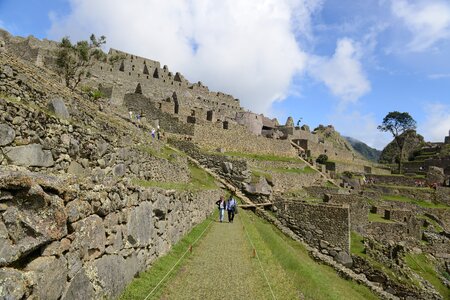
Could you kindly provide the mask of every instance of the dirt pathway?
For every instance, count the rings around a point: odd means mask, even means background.
[[[233,223],[213,221],[209,232],[194,248],[188,262],[171,282],[170,287],[164,291],[161,299],[272,299],[270,290],[265,280],[257,259],[252,257],[252,249],[238,214]]]

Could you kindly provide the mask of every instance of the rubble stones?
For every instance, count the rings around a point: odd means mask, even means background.
[[[13,142],[15,137],[15,133],[14,129],[9,126],[5,124],[0,124],[0,146],[4,146],[9,144]]]
[[[14,269],[6,268],[2,268],[0,271],[0,299],[23,299],[24,296],[27,290],[26,280],[24,275],[21,272]]]
[[[3,152],[6,157],[11,164],[22,166],[50,167],[54,165],[54,161],[50,150],[43,150],[41,144],[31,144],[29,145],[13,147],[7,147],[3,148]]]
[[[61,98],[54,98],[52,99],[51,99],[48,105],[49,110],[53,112],[56,116],[60,118],[69,119],[70,117],[70,115],[65,104],[63,99]]]

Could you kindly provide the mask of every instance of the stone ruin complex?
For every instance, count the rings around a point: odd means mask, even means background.
[[[206,218],[215,209],[212,201],[223,193],[219,188],[197,191],[183,191],[141,186],[142,181],[189,183],[190,177],[188,155],[256,203],[271,205],[274,215],[255,208],[257,213],[312,246],[311,255],[336,268],[343,276],[367,285],[387,299],[444,299],[429,282],[414,273],[403,257],[412,253],[425,253],[439,268],[440,274],[449,273],[450,191],[444,184],[448,174],[432,164],[408,176],[392,176],[388,169],[365,161],[344,144],[337,144],[305,126],[295,126],[292,117],[282,126],[276,120],[244,110],[236,98],[219,92],[212,92],[200,82],[191,84],[178,72],[173,73],[155,61],[111,49],[105,62],[97,62],[90,70],[91,76],[82,83],[101,90],[107,99],[94,103],[63,87],[59,77],[51,72],[56,42],[14,37],[0,30],[0,271],[1,297],[6,295],[13,299],[32,297],[52,299],[115,298],[135,276],[150,266],[154,260],[163,255],[194,226]],[[226,151],[283,157],[280,161],[228,156]],[[159,126],[166,134],[164,141],[147,141],[149,128]],[[312,158],[326,153],[332,161],[325,166],[315,164]],[[352,246],[359,237],[365,253],[353,253]],[[355,175],[345,179],[345,188],[338,188],[339,178],[346,171]],[[183,155],[172,152],[165,156],[166,142],[182,151]],[[434,188],[418,187],[418,181],[443,183]],[[142,115],[142,121],[128,119],[128,110]],[[444,286],[449,287],[449,279],[441,275]],[[333,135],[334,127],[320,128]],[[375,268],[381,264],[390,272]],[[450,143],[448,136],[441,146]],[[392,201],[401,195],[401,201]]]

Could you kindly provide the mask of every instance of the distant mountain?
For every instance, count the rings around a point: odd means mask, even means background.
[[[356,152],[357,152],[362,156],[367,159],[374,162],[378,162],[379,159],[381,154],[381,151],[371,147],[364,143],[354,138],[350,137],[343,137],[349,142]]]

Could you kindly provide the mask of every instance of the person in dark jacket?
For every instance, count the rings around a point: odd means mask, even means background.
[[[228,215],[228,220],[231,224],[233,222],[235,214],[237,202],[236,201],[231,195],[230,197],[226,203],[226,207]]]

